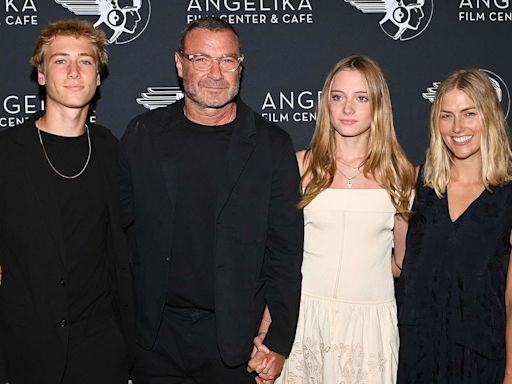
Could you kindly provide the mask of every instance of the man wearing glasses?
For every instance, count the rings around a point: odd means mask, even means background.
[[[195,21],[183,31],[180,46],[175,58],[178,75],[183,79],[184,99],[166,108],[150,111],[135,118],[129,125],[122,139],[122,201],[130,244],[138,311],[139,355],[134,375],[135,383],[253,383],[253,375],[247,372],[246,365],[251,356],[253,338],[260,332],[266,332],[265,345],[272,351],[263,357],[274,362],[270,372],[264,371],[254,380],[271,384],[278,374],[293,342],[300,296],[303,229],[302,214],[297,208],[299,177],[291,140],[285,132],[255,113],[237,97],[244,56],[241,52],[238,35],[231,25],[217,18],[206,18]],[[273,322],[260,325],[265,305],[270,311]]]

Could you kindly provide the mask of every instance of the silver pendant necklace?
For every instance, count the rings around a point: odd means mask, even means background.
[[[89,163],[91,155],[92,149],[91,141],[90,137],[89,128],[87,124],[85,124],[86,131],[87,135],[88,145],[88,153],[86,161],[82,169],[76,174],[71,176],[65,175],[58,171],[54,166],[50,160],[44,145],[41,134],[41,130],[37,127],[38,135],[41,146],[45,157],[49,165],[54,172],[58,175],[66,179],[74,179],[80,176],[86,169]]]
[[[337,170],[347,181],[347,186],[348,188],[352,188],[353,184],[352,180],[353,180],[358,177],[361,173],[358,167],[357,169],[357,173],[351,177],[350,178],[345,175],[340,169],[336,168],[336,172]]]

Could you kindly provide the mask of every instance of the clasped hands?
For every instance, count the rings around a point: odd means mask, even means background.
[[[254,345],[250,361],[248,362],[247,371],[251,372],[255,371],[259,375],[255,377],[255,382],[258,384],[273,384],[275,380],[281,373],[286,357],[271,350],[263,344],[264,339],[266,335],[266,332],[260,332],[253,340]]]

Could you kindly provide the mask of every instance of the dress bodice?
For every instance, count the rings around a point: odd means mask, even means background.
[[[423,186],[423,182],[419,181],[407,236],[406,252],[402,273],[397,286],[397,300],[399,304],[399,323],[406,325],[438,326],[445,324],[447,331],[455,342],[469,347],[488,357],[502,356],[504,352],[505,318],[504,295],[510,251],[510,233],[512,225],[512,183],[502,187],[492,187],[492,192],[484,190],[457,220],[452,221],[449,214],[447,197],[439,198],[432,189]]]
[[[394,292],[391,264],[391,255],[393,244],[393,236],[394,218],[396,211],[387,192],[383,189],[334,189],[330,188],[323,191],[304,208],[305,234],[303,268],[303,291],[307,293],[354,302],[377,302],[393,300]]]

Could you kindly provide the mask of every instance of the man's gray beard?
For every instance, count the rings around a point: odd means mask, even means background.
[[[240,77],[238,77],[238,80],[234,89],[229,99],[224,102],[220,103],[210,104],[206,104],[197,97],[197,95],[191,92],[185,81],[183,83],[184,90],[185,96],[197,105],[206,108],[221,108],[225,106],[231,102],[235,99],[239,92],[240,84]]]

